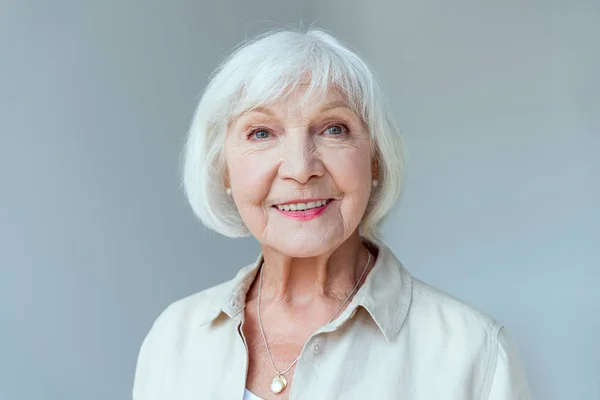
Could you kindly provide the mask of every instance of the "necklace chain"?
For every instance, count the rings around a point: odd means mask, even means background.
[[[280,372],[276,367],[274,363],[273,358],[268,345],[262,324],[260,316],[260,311],[261,293],[264,262],[264,260],[260,269],[259,284],[258,288],[257,311],[257,317],[259,326],[265,346],[266,347],[270,362],[273,368],[277,375],[283,375],[289,371],[298,361],[300,357],[300,355],[295,359],[289,367],[284,370]],[[357,289],[365,274],[370,263],[372,253],[368,252],[368,259],[366,264],[360,277],[356,283],[353,289],[344,301],[336,311],[327,323],[331,323],[340,311],[349,300]]]

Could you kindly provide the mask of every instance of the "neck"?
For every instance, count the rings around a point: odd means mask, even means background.
[[[263,278],[261,298],[269,302],[273,302],[288,306],[305,306],[320,298],[329,298],[342,301],[352,290],[364,271],[369,255],[368,251],[357,232],[331,252],[317,256],[305,258],[295,258],[287,256],[269,247],[263,247]],[[370,267],[375,263],[372,257]]]

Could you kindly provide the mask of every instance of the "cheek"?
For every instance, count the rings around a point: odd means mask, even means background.
[[[335,151],[327,155],[327,168],[331,175],[338,189],[345,193],[346,195],[362,193],[371,186],[371,167],[370,154],[368,149],[366,150],[358,148],[350,148],[343,151]]]
[[[231,186],[234,188],[234,198],[239,207],[248,204],[256,205],[263,202],[269,191],[273,178],[273,167],[266,157],[256,154],[252,155],[241,155],[234,157],[232,161],[228,162]]]

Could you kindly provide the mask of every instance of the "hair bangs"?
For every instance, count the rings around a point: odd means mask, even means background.
[[[302,85],[307,86],[298,106],[304,107],[309,104],[321,104],[332,90],[337,90],[347,103],[348,106],[366,125],[369,119],[366,110],[367,101],[364,78],[353,64],[343,57],[339,57],[332,48],[328,48],[325,43],[316,43],[307,42],[305,37],[298,37],[298,41],[291,48],[282,49],[280,45],[273,49],[265,49],[266,57],[254,59],[255,63],[247,67],[245,73],[238,75],[239,82],[235,94],[231,96],[229,120],[233,120],[240,115],[259,106],[263,106],[287,99],[293,93]],[[251,50],[252,44],[243,50]]]

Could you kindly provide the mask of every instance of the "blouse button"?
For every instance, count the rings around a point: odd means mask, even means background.
[[[321,352],[321,348],[319,344],[315,344],[313,347],[313,350],[314,354],[319,354]]]

